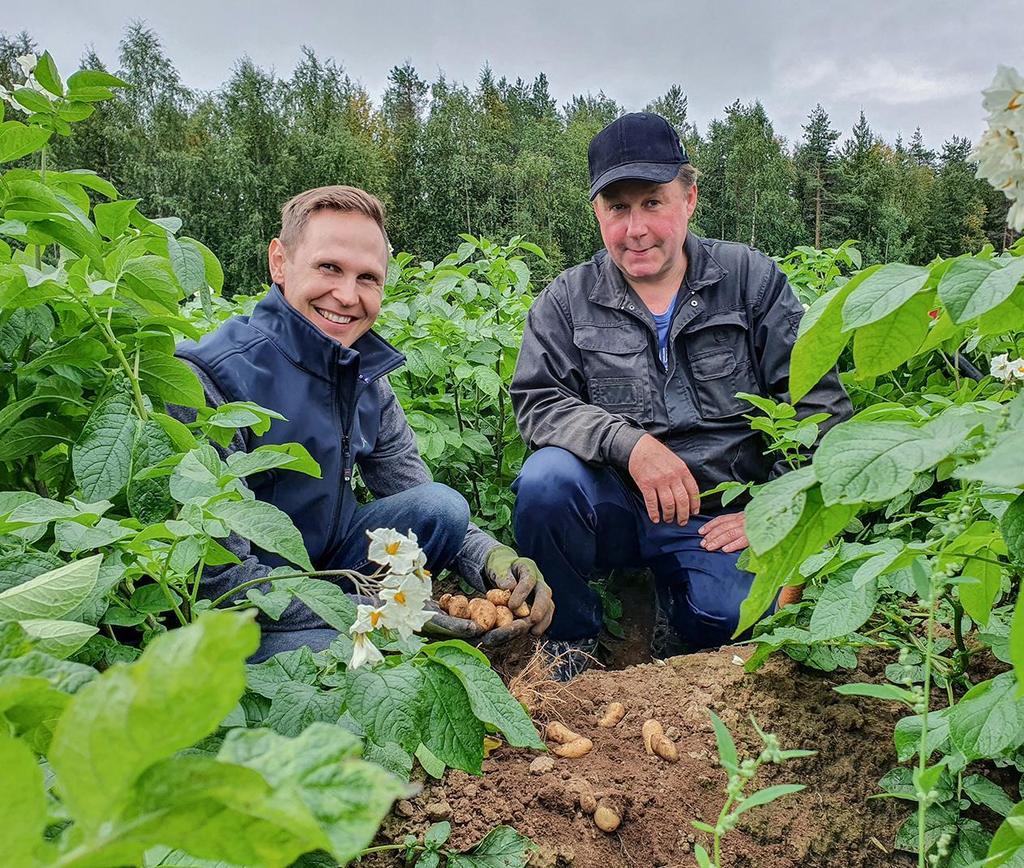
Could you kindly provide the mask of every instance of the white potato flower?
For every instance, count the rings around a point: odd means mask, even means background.
[[[374,531],[366,531],[370,541],[368,556],[370,561],[386,567],[393,573],[404,574],[412,572],[418,568],[422,553],[415,535],[411,530],[407,536],[388,528],[381,528]]]
[[[1012,203],[1007,218],[1007,224],[1018,231],[1024,229],[1024,80],[1014,68],[999,65],[991,87],[984,91],[984,106],[989,111],[988,120],[989,126],[970,156],[978,163],[976,177],[988,180],[996,189],[1001,190]]]
[[[1008,353],[1003,353],[992,358],[990,362],[990,375],[1006,383],[1011,383],[1015,381],[1024,381],[1024,358],[1009,360]]]
[[[383,655],[370,639],[368,633],[356,633],[353,637],[353,653],[348,669],[355,670],[366,664],[372,665],[383,660]]]
[[[390,576],[382,582],[380,596],[383,602],[381,609],[382,617],[382,626],[397,631],[402,638],[407,639],[422,628],[430,619],[433,613],[424,608],[431,596],[431,584],[413,573],[400,576]]]
[[[985,109],[990,112],[990,118],[999,120],[1021,134],[1024,123],[1024,78],[1012,67],[999,65],[991,87],[983,91],[983,104]]]
[[[383,656],[379,650],[369,639],[369,634],[381,624],[383,616],[382,610],[368,605],[358,605],[357,610],[357,616],[349,632],[353,639],[353,655],[348,667],[354,670],[368,663],[372,664],[383,660]]]
[[[32,53],[28,53],[17,57],[16,60],[26,78],[30,78],[38,62],[36,55]]]

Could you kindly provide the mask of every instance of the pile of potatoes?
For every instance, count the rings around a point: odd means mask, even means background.
[[[510,590],[492,589],[487,592],[486,597],[469,599],[465,596],[460,594],[453,595],[448,593],[442,595],[438,601],[440,608],[453,617],[472,620],[484,631],[507,626],[517,618],[527,618],[530,614],[530,606],[524,602],[514,612],[507,607],[511,594]]]
[[[548,741],[555,743],[551,750],[556,756],[573,759],[583,757],[593,749],[592,739],[575,732],[557,721],[547,724],[545,732]],[[595,823],[603,832],[614,832],[622,821],[623,811],[621,805],[612,798],[602,799],[599,803],[591,794],[585,794],[578,799],[582,810],[593,817]],[[643,723],[640,733],[646,753],[672,763],[679,761],[679,752],[674,742],[666,736],[660,721],[650,718]],[[596,723],[603,728],[614,728],[621,722],[627,711],[621,702],[612,702],[607,707],[603,715]]]

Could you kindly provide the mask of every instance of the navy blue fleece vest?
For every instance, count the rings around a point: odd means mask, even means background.
[[[249,428],[243,432],[247,450],[265,444],[301,443],[321,465],[321,480],[287,470],[274,470],[248,478],[255,497],[275,505],[289,515],[301,533],[314,566],[326,569],[347,531],[356,503],[351,484],[352,466],[374,450],[380,427],[381,408],[376,389],[368,388],[371,382],[400,366],[405,358],[375,333],[367,332],[348,349],[327,337],[287,302],[275,284],[249,317],[234,317],[197,343],[189,341],[178,345],[177,354],[205,371],[228,401],[251,401],[282,414],[288,421],[274,421],[267,433],[257,437]],[[274,554],[259,552],[262,563],[285,563]]]

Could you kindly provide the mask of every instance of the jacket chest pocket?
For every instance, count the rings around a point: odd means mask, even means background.
[[[702,320],[691,325],[683,340],[690,369],[692,385],[703,419],[720,419],[735,416],[748,411],[749,403],[734,396],[739,392],[756,393],[760,391],[749,350],[748,323],[745,313],[737,311],[725,311],[710,314]]]
[[[573,342],[581,352],[588,401],[610,412],[627,417],[638,422],[648,421],[652,416],[647,336],[641,332],[621,325],[599,326],[578,325],[574,328]]]

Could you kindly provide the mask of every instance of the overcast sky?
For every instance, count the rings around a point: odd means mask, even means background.
[[[573,93],[602,92],[634,111],[678,82],[689,98],[690,119],[702,130],[732,101],[761,99],[778,133],[797,140],[808,112],[819,100],[845,136],[863,108],[872,127],[891,143],[899,132],[907,139],[918,125],[932,148],[954,133],[976,139],[984,127],[980,91],[990,83],[998,62],[1024,70],[1024,2],[1020,0],[907,0],[817,0],[695,0],[681,3],[664,0],[507,0],[501,3],[464,0],[279,0],[275,3],[184,0],[168,3],[115,0],[53,0],[32,4],[1,0],[0,29],[12,33],[24,29],[53,54],[63,72],[70,71],[90,44],[113,70],[117,65],[117,44],[127,23],[137,17],[155,30],[188,87],[213,90],[223,83],[242,54],[283,75],[290,74],[304,44],[337,61],[378,100],[391,67],[408,59],[428,81],[442,72],[451,80],[473,82],[486,61],[498,76],[531,78],[545,71],[553,95],[562,105]]]

